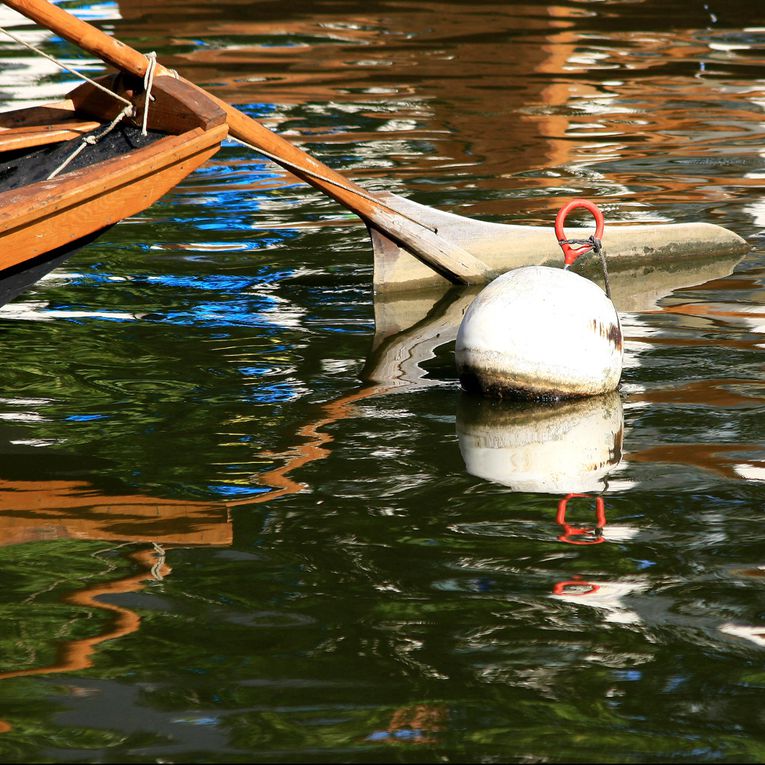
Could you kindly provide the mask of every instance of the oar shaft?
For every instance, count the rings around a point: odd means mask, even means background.
[[[382,203],[371,199],[369,193],[349,179],[320,162],[237,109],[194,85],[226,111],[230,134],[274,156],[276,162],[281,158],[286,169],[323,192],[405,246],[431,267],[454,282],[463,283],[476,283],[484,281],[487,267],[460,247],[439,237],[428,228],[409,220]],[[5,0],[6,5],[118,69],[140,77],[146,73],[148,61],[144,55],[46,0]]]

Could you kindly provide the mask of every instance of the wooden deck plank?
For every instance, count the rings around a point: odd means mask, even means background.
[[[10,128],[0,127],[0,152],[5,152],[37,147],[58,143],[78,138],[98,128],[102,123],[94,120],[70,120],[70,121],[41,126],[29,126]]]

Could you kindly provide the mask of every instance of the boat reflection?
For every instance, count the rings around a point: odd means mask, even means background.
[[[675,599],[656,593],[655,582],[636,573],[616,580],[606,580],[601,575],[583,576],[576,574],[567,579],[555,582],[551,589],[550,598],[576,607],[585,606],[595,609],[600,613],[605,624],[634,625],[647,632],[657,630],[690,630],[696,633],[704,633],[715,641],[722,634],[740,645],[742,640],[748,641],[759,647],[765,647],[765,626],[720,621],[720,615],[713,612],[702,612],[694,614],[677,613]]]
[[[165,550],[156,544],[154,550],[148,549],[139,550],[130,554],[129,558],[146,568],[139,574],[84,588],[71,593],[62,599],[67,605],[103,611],[112,618],[104,631],[88,638],[64,640],[59,644],[55,661],[46,665],[8,671],[0,673],[0,680],[14,678],[85,670],[93,666],[93,653],[100,644],[132,634],[140,630],[141,616],[131,609],[103,601],[101,597],[137,592],[143,589],[149,581],[163,579],[171,570],[165,561]]]
[[[733,637],[748,640],[758,646],[765,648],[765,625],[752,626],[727,623],[720,626],[720,631],[724,634],[729,635]]]
[[[697,259],[692,262],[683,261],[659,266],[626,264],[622,265],[617,262],[609,262],[610,283],[613,302],[619,312],[644,312],[658,309],[660,301],[675,291],[705,284],[711,281],[729,276],[744,256],[738,255],[719,256],[715,254],[708,259]],[[590,259],[583,270],[587,276],[603,286],[602,277],[595,259]]]
[[[385,351],[389,361],[395,361],[390,352],[383,349],[384,344],[395,342],[398,347],[413,347],[423,342],[426,336],[438,341],[430,350],[454,339],[463,314],[481,288],[436,288],[412,292],[379,294],[375,296],[375,335],[372,356],[379,356]],[[721,256],[692,262],[682,261],[673,264],[645,265],[617,261],[609,263],[610,283],[613,302],[619,312],[637,313],[656,310],[662,300],[677,290],[703,285],[710,281],[729,276],[743,258],[739,256]],[[603,287],[599,263],[584,260],[574,267]],[[419,337],[414,338],[410,332],[418,326]]]
[[[563,403],[557,406],[517,406],[461,396],[457,421],[461,449],[470,473],[513,487],[517,491],[561,493],[603,491],[608,473],[620,463],[623,433],[623,416],[620,398],[616,393],[596,399]],[[327,426],[357,415],[356,404],[374,397],[405,392],[411,389],[443,384],[443,380],[428,375],[427,362],[435,357],[437,349],[454,341],[462,318],[478,289],[453,287],[376,295],[374,303],[375,329],[372,346],[361,376],[363,381],[358,389],[323,404],[317,417],[301,426],[296,433],[297,444],[283,453],[283,464],[256,476],[252,480],[272,490],[228,503],[233,506],[258,504],[305,490],[306,486],[292,476],[294,471],[329,456],[333,438]],[[677,289],[705,282],[731,272],[741,257],[731,257],[693,264],[682,263],[672,267],[644,267],[620,268],[611,275],[614,302],[621,311],[645,311],[654,309],[660,299]]]
[[[711,614],[701,616],[676,614],[673,599],[651,592],[652,578],[635,573],[615,580],[604,579],[602,575],[585,576],[576,574],[554,583],[549,597],[576,606],[586,606],[599,610],[606,624],[635,625],[645,629],[658,627],[665,628],[702,630],[713,636],[720,634],[739,640],[747,640],[760,647],[765,647],[765,626],[727,622],[719,623],[719,615]],[[636,536],[640,530],[636,527],[624,526],[610,527],[612,533],[605,534],[607,521],[604,497],[571,493],[559,501],[556,521],[562,533],[557,536],[557,541],[572,545],[585,546],[625,540]],[[569,515],[569,503],[572,499],[594,501],[593,525],[574,526]],[[730,578],[761,577],[765,568],[761,566],[748,569],[732,570],[727,573]]]
[[[443,290],[430,290],[400,295],[383,294],[375,298],[375,333],[371,352],[363,371],[362,376],[368,381],[383,384],[412,385],[427,385],[438,381],[428,380],[424,364],[434,357],[437,348],[455,340],[463,315],[480,290],[475,288],[454,288]]]
[[[126,558],[143,569],[139,573],[113,578],[113,565],[107,565],[99,581],[65,594],[61,599],[65,604],[94,613],[99,611],[108,618],[103,629],[95,635],[84,638],[65,638],[66,624],[60,629],[54,662],[0,672],[0,679],[79,671],[92,667],[95,649],[101,644],[137,632],[141,624],[141,615],[131,609],[102,599],[106,597],[142,591],[149,583],[162,580],[172,571],[165,558],[170,548],[196,546],[230,546],[233,538],[230,512],[222,503],[190,502],[136,494],[106,494],[87,481],[55,480],[23,480],[0,478],[0,547],[41,543],[55,543],[63,540],[104,541],[131,548]],[[0,722],[0,732],[10,730],[9,724]],[[98,552],[98,558],[116,548],[112,547]],[[33,594],[25,601],[32,604],[38,595]]]
[[[642,621],[639,614],[625,603],[624,599],[629,596],[646,590],[649,585],[645,582],[626,580],[616,582],[587,580],[575,576],[568,580],[559,582],[554,585],[551,596],[555,599],[577,605],[585,605],[599,609],[604,612],[604,619],[607,623],[630,624],[636,624]]]
[[[135,494],[127,495],[107,495],[85,481],[32,481],[4,479],[0,477],[0,546],[67,539],[156,544],[178,546],[229,546],[233,539],[230,513],[227,507],[221,503],[183,501]]]

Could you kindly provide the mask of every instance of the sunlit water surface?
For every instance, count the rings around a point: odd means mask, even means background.
[[[609,221],[720,223],[746,237],[754,249],[739,261],[711,259],[689,272],[644,276],[621,317],[627,339],[624,380],[617,397],[550,410],[493,405],[461,395],[453,367],[453,329],[470,295],[454,293],[374,305],[370,244],[354,217],[270,163],[232,143],[152,209],[119,225],[0,313],[0,617],[0,760],[5,761],[743,761],[764,760],[765,559],[761,519],[765,491],[764,234],[765,18],[761,2],[420,2],[133,2],[64,5],[243,108],[370,188],[405,193],[426,204],[493,220],[548,225],[563,200],[582,194],[603,205]],[[5,41],[0,48],[0,99],[12,106],[61,96],[73,80]],[[101,67],[60,39],[4,16],[25,38],[93,74]],[[549,449],[550,433],[566,433],[562,447]]]

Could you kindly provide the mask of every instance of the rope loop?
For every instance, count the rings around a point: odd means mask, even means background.
[[[555,233],[564,254],[564,261],[566,266],[570,265],[580,256],[592,250],[595,246],[595,241],[602,240],[605,223],[603,213],[594,203],[584,199],[574,199],[562,207],[557,214],[555,222]],[[564,226],[567,216],[576,208],[583,208],[592,213],[596,223],[595,235],[586,240],[568,240],[565,235]],[[579,244],[582,246],[574,248],[571,244]]]

